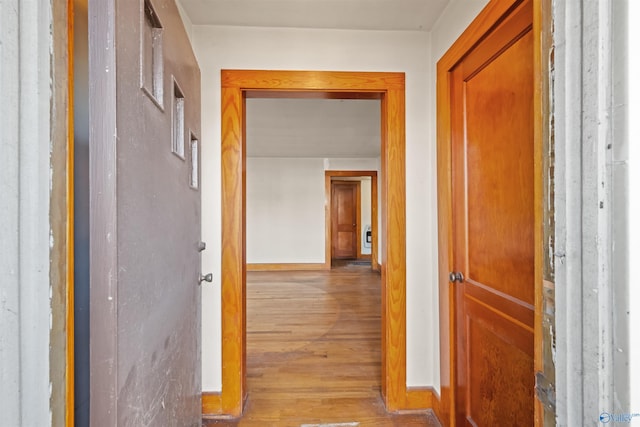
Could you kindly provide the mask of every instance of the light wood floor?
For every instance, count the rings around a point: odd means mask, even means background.
[[[380,311],[380,276],[365,266],[342,266],[327,272],[252,272],[247,274],[247,384],[249,395],[243,418],[235,421],[203,420],[204,426],[300,426],[306,424],[341,423],[357,423],[361,426],[440,426],[430,411],[398,415],[386,414],[380,395]]]

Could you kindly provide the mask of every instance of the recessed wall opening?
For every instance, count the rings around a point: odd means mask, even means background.
[[[295,269],[318,270],[331,268],[332,253],[325,250],[327,244],[349,241],[350,261],[371,259],[371,238],[366,242],[365,231],[372,229],[372,175],[376,175],[380,167],[380,121],[381,103],[379,99],[350,99],[248,98],[246,102],[247,186],[247,264],[249,270]],[[333,203],[334,214],[349,210],[349,224],[342,224],[340,233],[326,229],[326,220],[339,217],[331,213],[331,192],[327,193],[325,180],[328,171],[339,172],[328,175],[336,179],[340,176],[351,183],[344,185],[362,188],[357,198],[354,191],[351,205]]]

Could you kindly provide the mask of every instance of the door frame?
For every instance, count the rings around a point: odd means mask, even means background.
[[[331,227],[332,225],[332,207],[331,186],[332,178],[349,177],[371,177],[371,228],[372,234],[371,257],[371,268],[375,271],[380,271],[380,265],[378,261],[378,171],[355,171],[333,170],[327,170],[325,173],[325,263],[328,269],[331,269],[332,247]],[[361,235],[361,228],[359,227]]]
[[[245,101],[247,97],[262,97],[358,99],[381,99],[381,192],[382,210],[381,233],[382,351],[382,394],[387,410],[396,411],[403,408],[406,402],[406,226],[405,207],[406,203],[405,166],[405,74],[399,73],[305,71],[221,70],[221,151],[222,269],[221,273],[222,345],[222,391],[220,396],[203,395],[203,411],[240,417],[247,394],[246,376],[246,196]],[[220,409],[215,408],[219,401]]]
[[[447,425],[456,425],[456,354],[457,350],[456,317],[456,288],[448,279],[449,272],[453,270],[452,177],[451,135],[450,74],[458,62],[510,12],[524,0],[491,0],[487,5],[437,63],[437,138],[438,228],[441,232],[438,237],[438,265],[441,399],[439,409],[442,421]],[[533,0],[534,68],[534,240],[535,323],[534,340],[534,371],[541,371],[543,338],[542,334],[543,272],[543,175],[543,150],[544,138],[548,138],[550,96],[548,88],[548,57],[542,51],[549,48],[548,31],[550,27],[551,11],[547,0]],[[539,401],[535,398],[535,425],[541,425],[543,409]]]

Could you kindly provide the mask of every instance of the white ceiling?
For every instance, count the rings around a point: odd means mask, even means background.
[[[381,105],[379,100],[288,99],[246,99],[246,110],[247,155],[251,157],[276,157],[373,158],[380,156],[380,127]]]
[[[429,31],[446,6],[449,0],[179,0],[194,25],[218,25],[305,28],[416,31]]]

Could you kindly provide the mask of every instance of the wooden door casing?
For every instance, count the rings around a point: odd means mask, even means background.
[[[245,126],[244,97],[307,97],[330,96],[337,99],[381,99],[381,144],[379,249],[381,269],[382,323],[381,391],[387,411],[395,411],[405,408],[407,399],[406,376],[406,297],[405,146],[405,77],[403,73],[391,73],[322,71],[223,70],[221,77],[222,109],[221,113],[222,225],[222,275],[221,280],[222,312],[222,391],[220,395],[203,395],[203,407],[207,414],[219,413],[238,416],[242,413],[243,403],[247,397],[245,352],[246,324],[245,306],[246,296],[245,233],[246,228],[245,205],[246,178],[244,173],[246,160],[244,132]]]
[[[452,176],[452,270],[463,273],[463,281],[455,285],[456,359],[456,423],[460,425],[533,425],[534,417],[534,153],[532,1],[525,1],[505,17],[486,38],[469,52],[450,73]]]
[[[332,247],[332,259],[353,259],[357,258],[359,252],[360,206],[360,182],[332,181],[332,231],[331,235]]]

